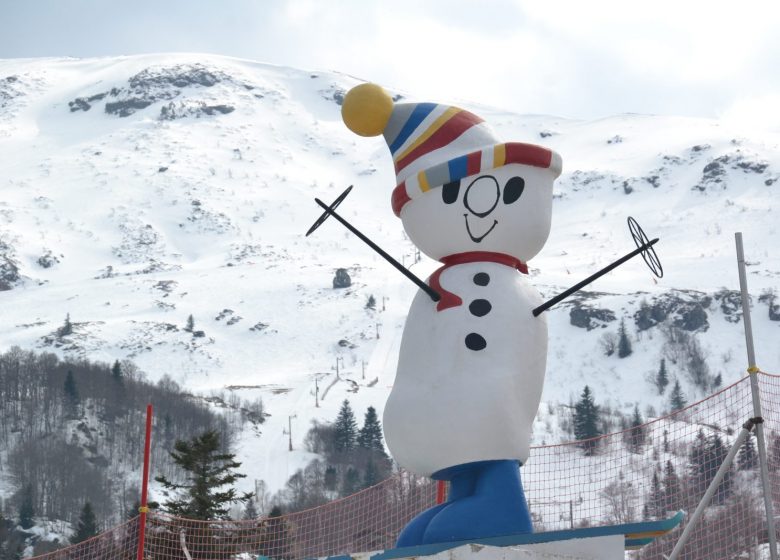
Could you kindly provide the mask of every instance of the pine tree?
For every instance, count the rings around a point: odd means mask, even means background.
[[[573,420],[574,428],[574,434],[576,439],[582,441],[581,447],[585,450],[586,455],[594,455],[597,444],[597,440],[590,439],[601,435],[598,425],[599,415],[599,410],[593,399],[591,392],[588,386],[586,385],[579,401],[575,404],[575,408]]]
[[[90,502],[86,501],[82,509],[77,525],[76,532],[70,540],[73,545],[87,540],[97,535],[98,533],[97,521]]]
[[[358,434],[357,439],[357,446],[363,449],[379,452],[382,456],[386,456],[383,442],[381,425],[374,407],[370,405],[365,413],[363,425]]]
[[[68,418],[75,418],[77,415],[79,402],[80,398],[74,376],[73,371],[68,369],[63,387],[65,399],[65,407]]]
[[[31,528],[34,524],[33,518],[35,514],[34,510],[33,489],[32,484],[27,484],[24,488],[22,492],[19,513],[19,524],[24,530]]]
[[[116,360],[113,365],[111,370],[113,379],[121,384],[123,378],[123,374],[119,360]]]
[[[673,387],[672,392],[670,396],[670,401],[671,411],[674,412],[682,409],[686,407],[687,403],[680,387],[679,380],[675,380],[675,383]]]
[[[682,501],[680,481],[673,464],[671,460],[667,460],[664,470],[664,475],[662,483],[663,487],[664,505],[664,511],[679,511]]]
[[[244,510],[243,519],[246,520],[253,520],[258,518],[258,513],[254,503],[253,498],[247,501],[246,506]]]
[[[728,454],[728,450],[718,434],[715,434],[708,439],[707,452],[707,465],[708,485],[714,478]],[[721,481],[713,497],[713,503],[718,504],[723,504],[731,496],[733,483],[733,462],[729,467]]]
[[[188,332],[192,333],[194,330],[194,319],[192,314],[190,314],[187,319],[186,325],[184,329],[187,333]]]
[[[669,380],[664,358],[662,358],[660,364],[659,370],[656,376],[656,387],[657,385],[659,395],[663,395],[666,387],[668,386]]]
[[[70,319],[69,313],[67,313],[63,326],[58,329],[57,333],[59,337],[62,337],[70,335],[73,333],[73,328]]]
[[[342,404],[335,423],[334,444],[335,451],[339,453],[349,452],[355,448],[357,441],[357,425],[349,401],[345,399]]]
[[[621,319],[621,322],[619,330],[618,353],[618,358],[624,358],[632,354],[633,350],[629,339],[626,332],[625,323],[624,319]]]
[[[689,462],[688,467],[690,475],[691,481],[697,494],[703,493],[706,489],[708,481],[707,476],[707,441],[702,429],[700,429],[692,446],[689,455]]]
[[[758,465],[758,458],[755,446],[753,442],[753,433],[749,432],[737,455],[737,460],[738,470],[743,471],[756,469]]]
[[[364,471],[362,488],[368,488],[377,484],[380,482],[379,478],[379,474],[375,464],[373,460],[369,459],[367,463],[365,471]]]
[[[360,476],[358,470],[350,466],[346,471],[343,478],[341,496],[347,496],[353,494],[359,490],[360,490]]]
[[[335,467],[331,465],[328,465],[325,470],[323,483],[326,490],[330,491],[334,491],[336,489],[337,481],[337,471]]]
[[[637,405],[635,405],[634,413],[631,422],[631,427],[628,433],[628,444],[629,450],[633,453],[641,453],[646,440],[646,428],[643,424],[644,422],[641,416]]]
[[[376,300],[373,294],[370,294],[368,298],[365,306],[367,310],[368,309],[375,310],[376,306]]]
[[[173,483],[162,475],[155,478],[167,491],[184,491],[184,496],[170,500],[164,504],[170,514],[201,520],[228,519],[228,505],[234,503],[244,503],[252,497],[252,493],[239,494],[232,486],[238,479],[247,476],[234,471],[242,464],[235,461],[235,455],[230,453],[220,453],[220,436],[216,431],[210,430],[188,441],[177,440],[174,447],[175,451],[170,452],[173,462],[187,473],[187,481],[182,484]],[[232,485],[226,490],[219,490],[225,485]]]
[[[653,473],[650,491],[646,505],[650,518],[663,518],[665,514],[664,499],[664,495],[660,479],[659,478],[657,468]]]

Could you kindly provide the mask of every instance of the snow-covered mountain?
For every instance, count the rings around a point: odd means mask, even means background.
[[[302,441],[312,419],[332,420],[345,397],[359,415],[371,404],[381,411],[393,380],[403,321],[416,288],[333,220],[308,237],[303,234],[320,213],[313,197],[332,200],[349,185],[356,185],[339,212],[422,278],[438,265],[415,254],[388,202],[396,179],[384,140],[358,138],[341,123],[340,101],[359,79],[332,72],[311,72],[210,55],[171,54],[98,59],[0,60],[0,291],[0,350],[14,345],[110,362],[130,358],[154,381],[167,375],[194,392],[232,390],[248,397],[262,396],[269,414],[260,437],[247,431],[237,450],[250,479],[263,479],[275,490],[309,458]],[[663,332],[671,324],[699,341],[712,381],[720,374],[723,385],[742,376],[746,365],[733,232],[744,232],[758,366],[780,373],[780,300],[775,299],[780,279],[780,234],[774,212],[780,205],[780,133],[747,133],[710,120],[625,114],[591,122],[515,114],[468,102],[504,139],[543,144],[563,155],[564,173],[556,184],[551,237],[540,255],[530,263],[532,282],[549,298],[634,248],[625,220],[633,215],[657,243],[665,275],[657,281],[638,257],[549,311],[550,345],[544,403],[569,403],[589,384],[598,402],[628,414],[636,404],[659,413],[668,406],[668,395],[658,396],[652,381],[663,356],[690,401],[708,392],[694,385],[684,359],[677,359]],[[605,356],[604,347],[617,332],[622,318],[634,346],[632,356]],[[537,444],[565,437],[542,405],[534,437]],[[352,287],[333,289],[336,268],[348,269]],[[71,336],[56,335],[68,315],[75,331]],[[422,101],[411,92],[392,92],[410,101]],[[370,295],[377,300],[376,310],[365,308]],[[194,332],[184,329],[191,314]]]

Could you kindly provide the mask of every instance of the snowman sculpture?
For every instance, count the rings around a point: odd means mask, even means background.
[[[418,474],[450,482],[449,501],[422,512],[405,527],[397,540],[397,547],[533,532],[518,467],[528,460],[532,424],[540,401],[546,367],[547,331],[545,315],[531,315],[543,299],[527,280],[527,262],[541,250],[550,232],[553,182],[561,172],[561,156],[546,148],[524,143],[500,142],[479,116],[455,107],[432,103],[396,103],[376,84],[361,84],[347,93],[341,110],[345,124],[362,137],[383,134],[395,163],[397,184],[392,194],[392,206],[410,239],[423,253],[443,264],[426,282],[441,297],[436,301],[422,290],[414,298],[403,332],[396,378],[384,412],[385,439],[394,458],[403,467]]]

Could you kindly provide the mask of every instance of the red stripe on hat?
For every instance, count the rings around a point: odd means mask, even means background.
[[[513,163],[524,164],[544,168],[549,168],[552,160],[552,151],[546,148],[536,145],[510,142],[505,144],[505,154],[506,152],[505,164]]]
[[[457,113],[435,132],[424,142],[398,161],[395,163],[396,173],[398,173],[417,159],[422,156],[437,149],[447,145],[473,126],[483,122],[483,119],[467,111],[461,111]]]
[[[478,152],[473,152],[467,155],[467,175],[474,175],[480,172],[481,168],[481,151],[476,151]]]
[[[405,182],[402,182],[393,190],[391,198],[391,202],[393,211],[397,217],[400,217],[401,208],[408,202],[412,200],[407,194]]]

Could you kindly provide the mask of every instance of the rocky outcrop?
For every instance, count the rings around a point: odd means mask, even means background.
[[[650,301],[643,300],[639,308],[634,314],[634,320],[638,330],[643,331],[670,320],[672,325],[689,332],[700,331],[706,331],[709,327],[707,311],[712,303],[712,297],[704,293],[686,290],[674,290],[654,298]]]

